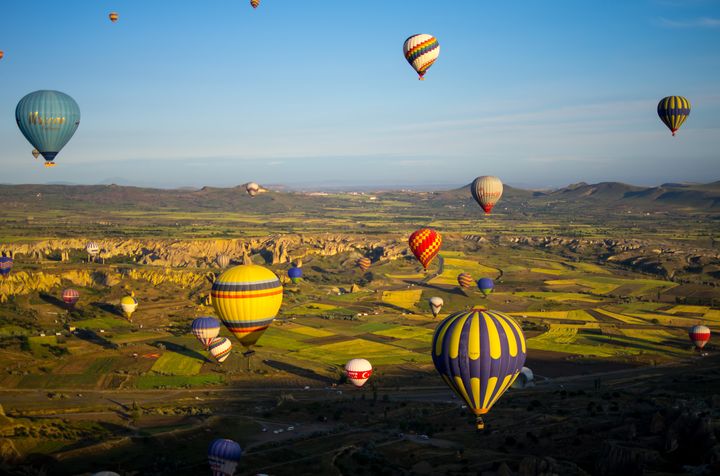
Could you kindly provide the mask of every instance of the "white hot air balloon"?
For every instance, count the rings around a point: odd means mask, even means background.
[[[232,342],[228,338],[222,337],[217,337],[210,343],[209,350],[212,356],[220,363],[224,362],[228,357],[232,349]]]
[[[440,46],[436,38],[428,34],[418,34],[410,36],[404,43],[403,48],[403,53],[406,59],[419,76],[419,80],[423,80],[428,68],[437,60],[440,50]]]
[[[444,302],[442,298],[436,296],[429,299],[429,303],[430,309],[434,317],[437,317],[440,312]]]
[[[248,194],[250,197],[254,197],[259,193],[260,187],[257,183],[253,182],[251,182],[246,185],[246,190]]]
[[[373,373],[373,369],[369,361],[365,359],[350,359],[345,366],[345,373],[349,381],[356,387],[362,387]]]
[[[472,195],[473,197],[488,215],[490,213],[493,207],[501,198],[503,191],[503,185],[500,179],[494,176],[481,176],[476,178],[470,186]]]

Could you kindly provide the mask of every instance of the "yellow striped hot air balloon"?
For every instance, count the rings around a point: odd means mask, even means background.
[[[119,18],[119,14],[116,12],[110,12],[108,16],[111,22],[115,23],[117,22]]]
[[[658,102],[657,113],[661,120],[670,130],[673,136],[689,116],[691,108],[690,103],[687,99],[681,96],[670,96],[662,99]]]
[[[435,330],[432,346],[432,359],[437,370],[447,385],[463,400],[476,417],[477,427],[480,431],[485,426],[481,416],[487,413],[520,374],[526,359],[526,341],[520,326],[510,317],[498,312],[488,311],[481,307],[476,307],[470,310],[453,313],[441,322]]]
[[[131,292],[131,294],[123,297],[120,302],[121,309],[129,321],[131,319],[132,315],[135,311],[138,305],[138,301],[135,297],[134,292]]]
[[[250,0],[250,3],[253,8],[254,9],[255,9],[259,6],[260,2],[260,0]]]
[[[247,264],[234,267],[221,274],[212,285],[212,303],[218,315],[227,329],[233,333],[244,347],[248,348],[254,345],[274,319],[278,312],[282,302],[283,288],[278,277],[271,270],[257,265]]]

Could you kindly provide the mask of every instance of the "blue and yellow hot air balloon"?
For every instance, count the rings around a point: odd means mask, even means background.
[[[220,275],[213,284],[211,293],[213,305],[217,314],[229,331],[233,333],[244,347],[248,348],[254,345],[274,319],[278,312],[282,302],[283,288],[277,276],[270,270],[261,266],[249,264],[233,267]]]
[[[482,416],[487,413],[518,376],[523,367],[526,357],[526,342],[520,326],[511,318],[498,312],[488,311],[481,307],[476,307],[470,310],[453,313],[441,322],[435,330],[431,352],[434,365],[448,386],[464,401],[475,416],[478,430],[485,428]]]
[[[302,280],[303,272],[302,273],[302,268],[296,266],[292,266],[288,271],[288,276],[290,279],[292,283],[296,284]]]
[[[45,166],[49,167],[55,165],[54,160],[58,153],[68,142],[72,137],[80,124],[80,108],[73,98],[63,92],[48,90],[40,90],[27,95],[20,100],[16,108],[16,121],[19,129],[32,146],[39,151],[46,161]]]
[[[11,271],[14,263],[12,258],[4,256],[0,256],[0,276],[4,277],[8,275]]]
[[[494,288],[494,282],[491,278],[485,277],[478,280],[477,283],[478,288],[484,296],[487,296],[493,292]]]
[[[687,118],[689,116],[691,107],[689,101],[685,98],[681,96],[671,96],[661,99],[659,103],[658,102],[657,113],[661,120],[670,130],[675,137],[676,132],[681,126]]]

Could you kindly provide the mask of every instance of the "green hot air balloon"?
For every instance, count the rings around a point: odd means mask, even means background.
[[[80,123],[80,110],[78,104],[68,95],[59,91],[41,90],[28,94],[20,100],[16,108],[16,121],[20,130],[25,137],[40,153],[45,159],[47,167],[53,166],[55,157],[73,136]]]

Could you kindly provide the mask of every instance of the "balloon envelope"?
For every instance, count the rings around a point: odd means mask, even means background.
[[[524,364],[526,356],[526,342],[521,328],[512,318],[498,312],[488,311],[480,307],[476,307],[471,310],[451,314],[438,325],[433,336],[432,349],[432,359],[437,370],[445,382],[459,397],[465,401],[468,407],[478,418],[478,428],[482,427],[480,416],[487,413],[518,376]]]
[[[501,197],[503,192],[503,185],[500,179],[494,176],[480,176],[475,179],[471,185],[471,192],[473,197],[488,215]]]
[[[88,242],[86,246],[86,251],[89,255],[94,256],[98,255],[100,249],[98,244],[94,242]]]
[[[110,21],[114,23],[118,21],[119,18],[119,14],[116,12],[110,12],[108,16],[110,20]]]
[[[278,312],[282,303],[283,289],[279,279],[271,270],[258,265],[248,264],[234,267],[221,274],[213,283],[211,292],[212,302],[216,312],[227,329],[235,335],[243,346],[248,347],[254,345],[274,319]]]
[[[80,109],[76,102],[68,95],[59,91],[41,90],[28,94],[20,100],[16,108],[16,122],[21,132],[33,147],[37,149],[46,161],[46,165],[54,165],[53,161],[59,152],[70,140],[79,126],[80,118]]]
[[[362,387],[370,377],[372,374],[373,370],[370,362],[365,359],[355,358],[357,359],[350,359],[345,366],[345,372],[348,379],[355,387]]]
[[[242,456],[242,450],[239,444],[233,440],[225,439],[216,439],[211,444],[208,451],[209,464],[212,470],[214,476],[233,476],[236,468]]]
[[[260,0],[250,0],[250,2],[251,6],[255,9],[259,6],[260,2]]]
[[[4,256],[0,257],[0,276],[7,276],[11,271],[14,263],[12,258]]]
[[[232,347],[232,342],[228,338],[222,337],[215,337],[211,342],[208,349],[212,356],[220,363],[224,362],[230,354]]]
[[[410,66],[418,73],[420,81],[424,79],[424,75],[437,59],[440,51],[440,47],[436,38],[428,34],[416,34],[405,40],[403,47],[403,53]]]
[[[126,317],[130,319],[132,315],[135,311],[138,305],[138,302],[134,295],[130,295],[122,298],[120,303],[123,311]]]
[[[208,348],[213,340],[219,335],[220,329],[220,324],[217,319],[210,317],[201,317],[194,319],[191,325],[191,333],[202,343],[205,348]]]
[[[246,185],[246,192],[247,192],[249,196],[254,197],[258,194],[260,188],[258,184],[253,182],[251,182]]]
[[[468,273],[462,272],[464,273],[460,273],[457,277],[458,284],[463,288],[467,289],[472,288],[475,284],[473,277]]]
[[[366,257],[361,257],[363,258],[358,259],[356,263],[358,267],[363,271],[361,272],[366,272],[369,268],[371,265],[371,261],[370,259]]]
[[[670,130],[675,137],[676,132],[686,120],[690,113],[691,107],[689,101],[685,98],[681,96],[670,96],[662,99],[659,103],[657,109],[657,113],[661,120]]]
[[[229,266],[230,262],[230,258],[225,254],[219,254],[216,259],[216,262],[220,268],[225,268]]]
[[[494,281],[490,278],[485,277],[478,280],[477,285],[481,292],[486,296],[490,294],[494,289]]]
[[[40,153],[37,149],[33,149],[31,153],[36,160],[39,157]]]
[[[288,276],[291,280],[293,283],[297,283],[301,280],[303,273],[301,268],[297,267],[291,267],[288,271]]]
[[[409,246],[414,255],[423,266],[427,270],[429,264],[439,252],[442,244],[442,238],[439,233],[432,229],[427,228],[423,228],[413,232],[409,239]]]
[[[710,338],[711,332],[709,328],[703,325],[697,325],[690,328],[689,335],[690,339],[696,347],[698,349],[702,349],[706,345]]]
[[[1,49],[0,51],[0,58],[1,60],[4,56],[4,53]]]
[[[80,296],[78,291],[74,289],[65,289],[62,294],[62,300],[71,308],[75,306],[78,301]]]
[[[437,297],[432,297],[429,299],[429,303],[431,311],[434,317],[437,317],[444,303],[443,299],[439,297],[435,296]]]

